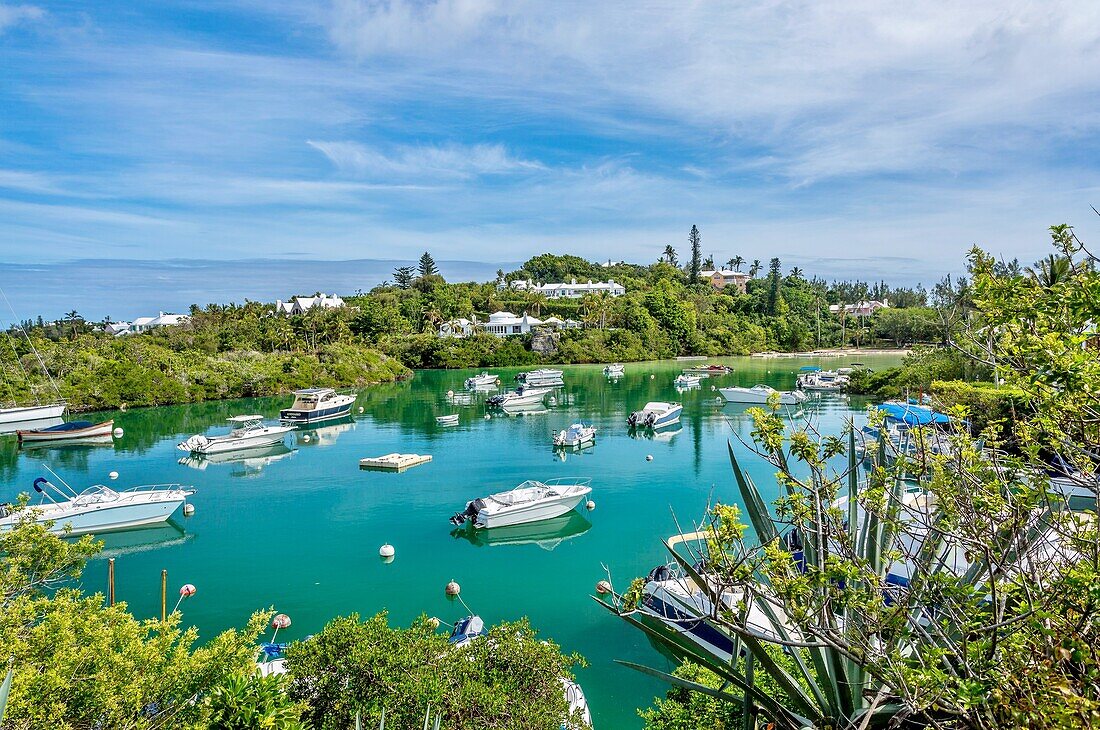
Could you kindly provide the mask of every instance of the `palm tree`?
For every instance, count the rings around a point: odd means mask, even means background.
[[[761,261],[758,259],[754,259],[752,263],[748,272],[751,278],[755,278],[758,274],[762,267]]]
[[[669,264],[676,266],[677,264],[677,257],[675,249],[670,245],[666,245],[664,251],[663,258],[666,259]]]
[[[541,306],[549,302],[546,294],[539,290],[531,290],[525,299],[528,304],[534,311],[535,316],[539,316],[541,312]]]
[[[81,318],[77,310],[72,310],[64,315],[70,326],[70,335],[71,339],[75,339],[77,334],[77,322],[81,320]]]
[[[740,270],[740,266],[744,264],[745,260],[739,254],[730,260],[729,263],[733,269],[733,270],[738,271]]]
[[[1029,267],[1027,271],[1035,281],[1045,288],[1051,288],[1070,279],[1073,273],[1073,266],[1068,258],[1052,254],[1036,263],[1035,267]]]
[[[795,280],[801,279],[803,275],[803,270],[797,266],[793,267],[790,273],[790,277]]]

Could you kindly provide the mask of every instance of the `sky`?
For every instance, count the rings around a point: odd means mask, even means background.
[[[233,262],[243,296],[266,286],[245,262],[262,259],[319,261],[415,259],[425,248],[442,261],[516,262],[545,251],[652,262],[668,243],[685,252],[691,224],[702,230],[704,252],[721,259],[779,257],[811,274],[929,284],[961,266],[971,244],[1028,263],[1048,253],[1046,226],[1067,221],[1087,240],[1100,238],[1100,140],[1100,6],[1095,0],[988,2],[759,0],[755,2],[504,0],[295,0],[145,0],[139,3],[0,0],[0,263],[1,285],[33,290],[82,261],[139,261],[138,271],[175,262]],[[108,293],[124,307],[127,278]]]

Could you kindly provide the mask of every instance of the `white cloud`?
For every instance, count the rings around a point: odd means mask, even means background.
[[[352,141],[319,141],[309,140],[307,144],[320,152],[341,170],[370,177],[385,177],[394,176],[419,179],[427,177],[468,178],[484,175],[494,175],[544,169],[540,163],[514,157],[500,144],[477,144],[468,146],[455,144],[437,145],[401,145],[388,152]]]
[[[0,4],[0,35],[7,29],[23,22],[41,19],[45,15],[45,11],[38,7],[30,5],[20,5]]]

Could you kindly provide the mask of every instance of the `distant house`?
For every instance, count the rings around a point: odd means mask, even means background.
[[[571,329],[577,329],[583,326],[581,322],[573,319],[567,319],[563,320],[554,316],[552,316],[543,321],[543,325],[548,328],[556,330]]]
[[[624,286],[610,279],[606,282],[577,282],[575,278],[568,283],[551,283],[537,284],[530,280],[519,280],[512,282],[511,287],[519,291],[536,291],[542,293],[551,299],[560,298],[580,298],[590,294],[606,293],[612,297],[624,295],[626,291]]]
[[[144,333],[162,326],[175,326],[189,321],[190,317],[186,315],[160,312],[154,317],[139,317],[130,322],[123,321],[105,324],[105,331],[116,336]]]
[[[321,293],[315,296],[297,297],[290,301],[277,300],[275,307],[276,313],[288,315],[300,315],[316,307],[325,308],[340,308],[345,306],[344,300],[335,294],[329,295]]]
[[[721,269],[719,270],[706,270],[700,271],[700,278],[708,281],[714,289],[723,289],[729,286],[735,286],[743,295],[747,290],[746,283],[751,277],[746,273],[730,270]]]
[[[843,310],[844,314],[863,317],[870,316],[880,309],[889,308],[888,300],[884,299],[881,301],[874,300],[868,301],[862,301],[852,304],[846,304],[842,305],[838,304],[829,306],[829,311],[834,314],[840,314]]]
[[[542,320],[529,316],[526,312],[521,316],[517,316],[511,312],[499,311],[490,315],[488,321],[480,326],[483,331],[498,337],[503,337],[529,333],[532,328],[545,324]]]
[[[458,318],[443,323],[439,326],[438,337],[444,337],[465,338],[474,334],[477,328],[477,324],[476,319],[472,320],[464,318]]]

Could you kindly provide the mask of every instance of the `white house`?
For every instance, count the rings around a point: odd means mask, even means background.
[[[624,286],[610,279],[606,282],[577,282],[575,278],[568,283],[551,283],[537,284],[530,280],[519,280],[512,283],[512,288],[521,291],[537,291],[543,293],[549,298],[580,298],[589,294],[597,294],[605,292],[611,296],[620,296],[626,293]]]
[[[499,311],[490,315],[489,320],[479,327],[487,333],[500,337],[529,333],[533,327],[539,326],[544,324],[542,320],[530,316],[525,312],[520,318],[509,312]]]
[[[852,304],[847,304],[841,305],[837,304],[828,306],[831,313],[838,314],[843,310],[847,315],[862,316],[870,316],[880,309],[889,308],[888,299],[880,301],[875,300],[867,301],[862,301]]]
[[[147,332],[161,326],[175,326],[189,321],[190,317],[187,315],[159,312],[156,317],[139,317],[130,322],[123,322],[108,323],[105,327],[106,331],[117,336]]]
[[[290,301],[277,300],[275,307],[275,311],[280,314],[293,315],[299,315],[315,307],[328,308],[340,308],[345,306],[344,300],[335,294],[329,295],[323,293],[315,296],[297,297]]]
[[[700,271],[700,278],[708,280],[714,289],[723,289],[728,286],[734,286],[742,293],[746,293],[747,289],[746,284],[751,277],[747,273],[731,270],[722,269],[718,270],[706,270]]]
[[[577,329],[582,327],[582,323],[576,320],[570,319],[563,320],[555,316],[551,316],[542,322],[546,327],[557,330],[568,329]]]
[[[443,323],[439,326],[438,337],[448,337],[463,338],[471,336],[476,330],[478,326],[476,320],[471,320],[464,318],[458,318]]]

